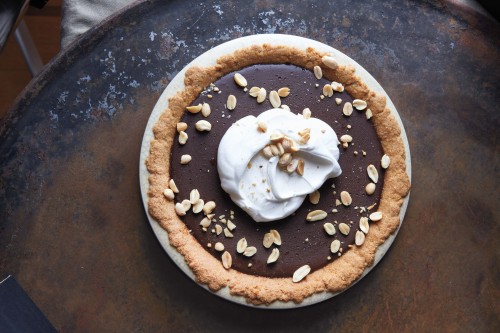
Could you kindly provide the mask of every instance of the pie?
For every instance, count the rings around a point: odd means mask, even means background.
[[[216,293],[226,289],[228,298],[243,299],[251,305],[305,304],[319,295],[323,299],[348,289],[375,264],[377,251],[384,247],[399,228],[410,187],[407,146],[402,127],[394,110],[388,106],[386,95],[375,91],[362,80],[352,65],[343,63],[338,55],[313,46],[287,42],[289,37],[279,40],[267,41],[254,38],[251,43],[226,51],[209,66],[191,64],[181,74],[184,83],[162,98],[167,107],[159,111],[151,126],[152,133],[147,139],[147,156],[143,159],[147,168],[146,202],[149,215],[168,235],[168,247],[180,257],[196,282]],[[232,166],[222,166],[218,152],[223,136],[245,117],[257,117],[267,111],[292,114],[305,124],[314,117],[329,125],[338,137],[338,163],[343,171],[338,177],[326,179],[319,189],[307,194],[298,209],[274,220],[258,222],[221,187],[220,167],[231,170]],[[268,131],[266,123],[257,123],[251,135],[269,137],[269,144],[258,148],[260,156],[284,162],[276,171],[282,179],[290,179],[290,184],[312,170],[310,162],[297,158],[292,153],[300,154],[300,147],[295,150],[287,144],[288,137]],[[256,200],[272,190],[265,176],[248,186],[249,191],[261,189]],[[223,153],[230,159],[242,155],[247,144],[242,143]],[[310,127],[304,126],[304,132],[299,131],[299,146],[308,144]],[[246,163],[248,169],[258,170],[267,167],[266,162]]]

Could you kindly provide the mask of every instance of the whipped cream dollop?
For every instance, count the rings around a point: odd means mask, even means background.
[[[230,195],[231,199],[257,222],[262,222],[278,220],[290,215],[300,207],[307,195],[320,188],[327,179],[339,176],[342,172],[338,162],[339,156],[338,141],[336,133],[328,124],[317,118],[304,118],[301,114],[297,115],[285,109],[276,108],[261,113],[258,117],[252,116],[244,117],[233,124],[223,136],[218,149],[217,164],[222,188]],[[281,134],[293,140],[299,148],[297,152],[293,152],[293,158],[304,160],[304,171],[302,175],[296,172],[289,173],[278,166],[279,156],[274,156],[268,159],[261,153],[263,148],[270,144],[270,134]],[[301,134],[306,128],[310,136],[306,143]],[[265,133],[258,125],[266,127]]]

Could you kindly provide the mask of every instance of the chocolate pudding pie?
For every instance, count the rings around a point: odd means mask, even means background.
[[[386,97],[371,90],[357,75],[353,67],[341,64],[333,55],[310,47],[302,49],[285,45],[258,44],[242,48],[218,58],[213,66],[188,68],[184,76],[184,86],[168,99],[168,107],[155,122],[146,164],[149,174],[147,209],[149,213],[168,234],[168,241],[182,257],[197,281],[214,292],[227,287],[231,295],[244,297],[246,302],[257,305],[278,302],[299,303],[317,293],[339,293],[355,283],[374,262],[376,251],[399,227],[401,207],[410,187],[401,128],[390,109],[386,107]]]

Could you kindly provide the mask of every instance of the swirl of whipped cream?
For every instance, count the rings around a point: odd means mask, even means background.
[[[317,118],[306,119],[301,115],[294,114],[287,110],[278,108],[263,112],[258,117],[250,116],[244,117],[233,124],[224,135],[219,145],[217,159],[218,170],[222,188],[228,193],[233,201],[245,211],[257,222],[274,221],[288,216],[300,207],[307,195],[320,188],[326,180],[341,175],[341,169],[338,163],[339,154],[337,134],[328,124]],[[304,160],[304,172],[302,176],[295,172],[289,173],[281,169],[278,165],[278,155],[268,159],[261,154],[261,150],[270,143],[270,135],[274,133],[282,134],[295,141],[300,149],[298,152],[293,153],[293,157]],[[306,128],[310,128],[310,139],[301,145],[299,132]],[[262,122],[268,126],[266,132],[259,131],[257,125]]]

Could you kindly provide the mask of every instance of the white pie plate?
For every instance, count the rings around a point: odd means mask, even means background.
[[[328,52],[342,65],[349,65],[354,67],[357,74],[370,89],[386,97],[388,107],[398,122],[401,129],[401,135],[405,146],[406,158],[406,166],[408,175],[411,180],[411,169],[409,145],[403,125],[395,106],[380,84],[360,65],[348,56],[332,47],[314,40],[292,35],[274,34],[262,34],[238,38],[219,45],[213,48],[196,58],[177,74],[164,91],[157,102],[151,114],[145,130],[141,149],[139,171],[141,193],[145,210],[152,228],[161,245],[171,258],[184,273],[195,282],[195,277],[181,255],[169,243],[167,232],[148,214],[148,194],[149,184],[148,180],[149,174],[145,162],[149,154],[151,141],[154,137],[152,129],[162,113],[168,108],[168,100],[178,92],[184,89],[184,79],[186,70],[192,66],[207,67],[215,65],[218,58],[225,55],[230,55],[239,49],[251,46],[264,44],[289,46],[304,50],[311,47],[319,51]],[[247,306],[271,309],[277,309],[296,308],[311,305],[331,298],[341,293],[323,292],[312,295],[299,304],[292,302],[275,302],[269,305],[254,305],[247,303],[243,297],[231,295],[227,287],[215,292],[210,291],[204,284],[200,286],[227,300]],[[358,281],[371,271],[389,249],[397,234],[398,229],[376,250],[374,264],[366,268]],[[409,195],[407,195],[401,208],[400,215],[400,226],[403,220],[409,200]]]

